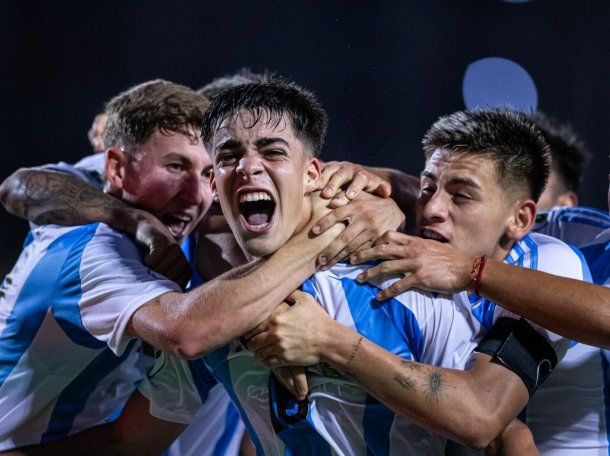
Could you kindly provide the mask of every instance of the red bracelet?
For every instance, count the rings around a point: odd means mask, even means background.
[[[488,258],[485,254],[484,256],[478,257],[473,261],[473,265],[471,273],[474,279],[474,293],[478,298],[479,294],[479,287],[482,276],[483,269],[487,261]]]

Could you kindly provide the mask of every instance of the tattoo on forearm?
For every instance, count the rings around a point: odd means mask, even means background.
[[[426,396],[429,401],[434,402],[438,404],[443,398],[447,393],[447,388],[452,388],[448,383],[443,373],[442,369],[433,366],[427,374]]]
[[[360,348],[361,344],[363,340],[363,336],[360,336],[356,342],[351,346],[352,350],[346,364],[346,369],[349,374],[352,375],[350,371],[351,371],[351,367]]]
[[[413,389],[417,386],[417,382],[415,380],[408,377],[399,373],[395,373],[394,380],[400,384],[404,389],[409,390]]]
[[[15,215],[30,219],[37,224],[45,224],[50,223],[68,225],[98,221],[103,217],[107,219],[112,210],[124,207],[123,203],[89,184],[73,176],[63,173],[45,170],[39,171],[28,171],[21,178],[22,200],[13,205]]]

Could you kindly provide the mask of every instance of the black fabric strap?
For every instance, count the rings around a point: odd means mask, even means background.
[[[531,397],[549,375],[558,362],[556,353],[550,343],[530,325],[528,321],[522,318],[518,320],[513,318],[500,317],[474,351],[491,355],[493,361],[504,366],[519,376],[524,383]]]

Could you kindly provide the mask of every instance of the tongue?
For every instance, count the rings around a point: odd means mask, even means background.
[[[249,224],[254,226],[268,223],[269,219],[269,215],[267,213],[261,212],[255,212],[248,215],[247,218]]]

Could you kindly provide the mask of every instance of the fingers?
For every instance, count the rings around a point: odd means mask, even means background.
[[[382,290],[377,294],[377,298],[380,302],[394,297],[402,293],[411,288],[416,288],[417,282],[416,276],[412,274],[394,283],[390,286]]]
[[[270,339],[270,334],[264,326],[264,322],[251,332],[243,336],[248,340],[247,347],[250,351],[255,352],[269,345],[273,342]]]
[[[297,395],[295,396],[300,400],[304,400],[308,393],[308,384],[307,379],[306,372],[304,367],[296,366],[290,366],[289,369],[291,370]]]
[[[348,233],[345,238],[341,236],[328,247],[326,252],[323,252],[322,255],[326,255],[326,258],[332,258],[323,266],[323,270],[329,268],[358,250],[362,245],[370,241],[370,234],[365,231],[363,231],[355,237],[352,237],[349,226],[344,232]],[[344,239],[350,239],[349,241],[345,242]],[[338,253],[334,252],[339,249],[340,249]]]
[[[367,249],[361,250],[350,256],[350,262],[353,264],[359,264],[374,260],[393,260],[409,258],[408,250],[403,245],[389,244],[379,244]]]
[[[369,176],[362,169],[354,175],[353,179],[346,190],[345,194],[350,200],[356,198],[362,191],[366,187],[370,185]]]
[[[391,184],[386,181],[382,180],[379,181],[381,181],[375,188],[371,188],[370,191],[375,194],[381,197],[385,198],[389,198],[391,195]],[[368,188],[364,190],[369,190]]]
[[[358,247],[368,240],[368,235],[364,232],[363,227],[359,224],[354,224],[349,226],[323,250],[318,258],[318,262],[324,270],[341,260],[341,257],[337,258],[338,254],[345,249],[349,251],[356,251]],[[364,234],[363,237],[359,235]]]
[[[335,195],[340,188],[351,181],[354,174],[354,170],[343,166],[340,166],[332,175],[329,180],[325,187],[322,191],[322,197],[329,198]]]
[[[189,281],[192,275],[192,270],[181,249],[177,244],[172,244],[167,248],[157,252],[156,251],[145,257],[144,263],[150,268],[155,271],[174,281],[184,288]]]
[[[335,209],[320,219],[312,229],[312,232],[316,235],[323,233],[336,224],[342,222],[349,221],[349,214],[351,213],[351,209],[347,206],[343,206]]]
[[[414,272],[414,267],[409,260],[403,259],[401,260],[395,260],[385,261],[364,271],[357,276],[357,281],[362,283],[363,282],[369,281],[377,277],[381,277],[389,275],[404,274],[409,274]]]
[[[400,233],[394,230],[390,230],[385,232],[381,237],[374,242],[375,245],[384,244],[389,244],[406,245],[410,243],[414,239],[419,239],[402,233]]]
[[[283,386],[289,390],[291,394],[301,400],[300,393],[295,385],[294,377],[289,366],[285,367],[281,367],[273,369],[273,372],[276,378]]]

